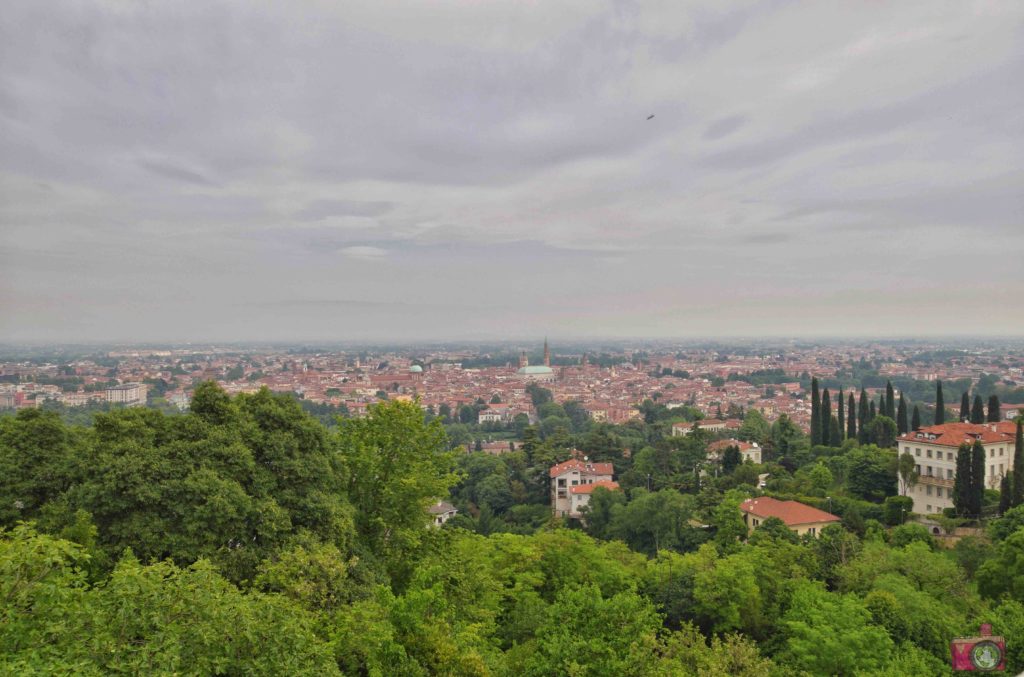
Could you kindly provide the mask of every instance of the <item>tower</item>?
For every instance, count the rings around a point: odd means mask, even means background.
[[[521,351],[519,359],[519,368],[523,368],[528,366],[528,359],[525,351]]]
[[[544,345],[544,365],[550,367],[551,362],[550,357],[550,352],[547,339],[545,336]]]

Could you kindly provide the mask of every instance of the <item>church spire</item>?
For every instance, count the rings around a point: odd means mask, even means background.
[[[551,361],[550,356],[550,352],[547,337],[545,337],[544,344],[544,365],[550,367]]]

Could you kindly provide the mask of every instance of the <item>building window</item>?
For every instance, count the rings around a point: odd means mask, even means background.
[[[954,456],[953,452],[947,452],[947,460],[952,461],[954,461]]]
[[[947,475],[947,479],[951,480],[954,479],[953,474],[953,470],[951,469],[947,469],[946,471]]]
[[[926,475],[930,477],[933,476],[933,467],[931,466],[927,466],[927,470]]]
[[[916,464],[915,467],[915,473],[916,471],[919,475],[921,470],[921,469],[920,465]]]
[[[994,476],[995,474],[995,465],[991,465],[990,468],[990,476]]]
[[[933,492],[932,491],[932,486],[930,485],[926,485],[926,495],[931,496]]]
[[[935,491],[936,495],[936,497],[940,497],[939,498],[943,497],[943,491],[942,487],[936,487]]]
[[[808,533],[813,536],[816,534],[816,528],[812,528],[814,527],[810,528],[809,527]]]
[[[926,511],[928,512],[932,512],[932,507],[930,504],[926,506]]]
[[[921,449],[919,448],[915,448],[915,454],[916,456],[920,456],[921,454]]]
[[[933,454],[931,449],[927,449],[926,451],[926,455],[928,458],[932,458]]]
[[[990,458],[994,458],[995,454],[995,449],[990,449]]]

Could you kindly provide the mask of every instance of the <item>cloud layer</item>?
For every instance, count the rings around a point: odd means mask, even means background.
[[[827,3],[696,2],[307,2],[257,8],[248,2],[142,3],[12,0],[0,20],[0,340],[240,340],[566,336],[1024,333],[1024,320],[1012,308],[1024,278],[1024,7],[1014,2]]]

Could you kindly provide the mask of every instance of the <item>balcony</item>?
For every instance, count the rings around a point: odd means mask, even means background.
[[[945,479],[937,476],[927,475],[921,475],[918,480],[919,484],[953,488],[954,484],[954,479]]]

